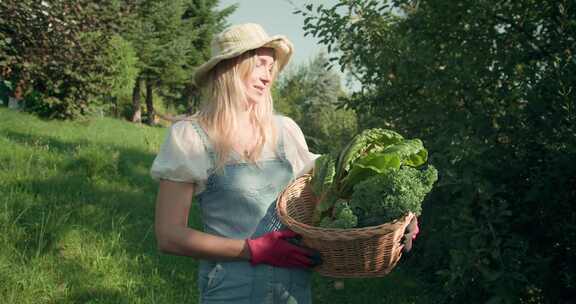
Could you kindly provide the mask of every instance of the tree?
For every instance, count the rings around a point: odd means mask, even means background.
[[[307,141],[312,151],[319,153],[335,153],[355,134],[357,122],[354,110],[339,108],[339,98],[345,95],[341,87],[340,76],[335,72],[327,69],[328,61],[324,53],[320,53],[307,65],[299,67],[283,76],[278,83],[278,88],[275,92],[276,109],[280,112],[292,117],[300,126],[307,137]]]
[[[190,101],[193,90],[191,86],[192,68],[205,60],[213,33],[222,29],[224,18],[234,11],[235,7],[231,7],[219,12],[214,9],[218,1],[198,0],[160,1],[144,0],[139,3],[136,13],[137,17],[133,22],[131,31],[126,35],[136,49],[140,62],[140,73],[139,78],[145,84],[146,92],[147,118],[148,123],[153,124],[155,120],[153,93],[156,89],[168,99],[175,103],[181,100]],[[140,107],[139,102],[140,84],[136,83],[133,96],[134,114],[132,121],[138,121]]]
[[[462,301],[507,303],[543,301],[553,303],[570,301],[576,292],[574,278],[563,274],[576,272],[575,229],[571,219],[576,217],[573,186],[576,158],[575,117],[573,110],[576,105],[576,22],[576,6],[570,1],[403,1],[342,1],[331,7],[309,5],[299,13],[306,16],[305,28],[308,33],[316,36],[331,49],[339,51],[331,57],[353,73],[364,88],[347,100],[347,104],[361,114],[359,119],[362,128],[379,126],[393,128],[409,136],[425,139],[432,160],[441,173],[441,184],[432,195],[423,220],[431,234],[423,243],[418,267],[426,273],[439,274],[428,277],[429,283],[439,289],[440,301],[457,303]]]
[[[125,115],[126,109],[122,102],[123,97],[131,95],[136,82],[139,71],[137,66],[138,60],[136,53],[131,43],[118,34],[114,34],[108,41],[108,46],[102,54],[101,59],[102,64],[108,68],[109,73],[102,75],[93,75],[93,79],[99,83],[106,89],[103,98],[104,108],[108,109],[110,114],[116,117]]]
[[[33,90],[43,97],[32,100],[29,109],[45,116],[67,118],[87,113],[90,102],[90,96],[97,92],[99,88],[98,84],[86,80],[92,75],[108,73],[107,69],[98,63],[98,56],[106,46],[107,38],[122,14],[117,2],[112,0],[95,3],[91,1],[52,1],[9,0],[0,2],[0,69],[2,77],[13,84],[15,97],[20,99]]]

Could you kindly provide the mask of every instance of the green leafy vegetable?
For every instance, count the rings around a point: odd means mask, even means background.
[[[397,155],[401,158],[402,164],[407,165],[414,167],[418,167],[426,162],[428,154],[426,149],[424,149],[423,145],[421,140],[417,139],[413,139],[409,140],[405,140],[399,143],[386,147],[383,151],[383,153],[389,153]]]
[[[404,166],[399,169],[389,170],[383,174],[378,174],[359,183],[354,187],[354,192],[350,201],[350,207],[358,214],[360,223],[363,224],[376,216],[382,223],[388,222],[401,217],[409,212],[413,212],[418,216],[421,212],[421,203],[425,197],[431,190],[438,177],[436,168],[431,165],[424,169],[419,169],[407,166]]]
[[[411,212],[418,214],[421,212],[421,204],[437,179],[437,170],[432,166],[421,168],[427,162],[428,154],[420,139],[405,139],[394,131],[382,129],[368,129],[355,136],[341,152],[335,161],[330,155],[324,155],[317,159],[311,183],[312,192],[316,195],[319,201],[314,210],[313,223],[322,227],[333,228],[349,228],[376,225],[391,221]]]
[[[401,142],[404,138],[399,134],[390,130],[376,128],[374,129],[368,129],[355,136],[351,141],[341,152],[337,160],[336,167],[337,179],[340,180],[350,169],[355,161],[360,158],[372,153],[381,151],[388,146],[394,144]]]
[[[388,170],[393,169],[398,169],[401,164],[401,160],[398,155],[391,153],[374,153],[376,154],[371,154],[361,159],[354,163],[348,175],[345,176],[340,183],[339,192],[342,197],[350,197],[354,185],[368,178],[377,174],[382,174]]]
[[[333,216],[329,217],[324,217],[318,226],[328,228],[337,228],[344,229],[357,227],[358,219],[350,207],[347,201],[343,200],[338,200],[334,206],[333,212]]]
[[[315,164],[313,172],[313,177],[311,181],[311,185],[312,191],[317,197],[322,197],[325,192],[329,189],[333,182],[335,174],[335,161],[331,155],[326,154],[319,157],[315,160]]]
[[[312,191],[319,201],[315,208],[313,216],[313,223],[319,223],[320,219],[330,213],[336,200],[336,197],[333,192],[331,187],[333,183],[335,175],[335,159],[330,155],[326,154],[319,157],[315,160],[315,165],[311,182],[311,187]]]

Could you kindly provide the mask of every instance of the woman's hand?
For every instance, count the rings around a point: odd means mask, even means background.
[[[413,240],[415,240],[419,231],[418,221],[416,216],[414,216],[411,221],[407,226],[405,230],[404,234],[402,238],[402,244],[404,245],[403,252],[407,253],[411,251],[413,243]]]
[[[299,236],[291,230],[282,230],[268,233],[258,238],[252,239],[245,241],[250,249],[251,255],[250,261],[252,265],[262,264],[263,263],[279,267],[298,268],[308,268],[318,265],[319,261],[319,256],[316,252],[294,244],[288,240]]]

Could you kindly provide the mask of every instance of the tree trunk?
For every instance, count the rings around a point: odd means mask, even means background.
[[[146,96],[147,118],[147,123],[150,125],[155,125],[156,123],[156,117],[153,102],[153,82],[150,80],[146,80]]]
[[[132,104],[133,112],[131,121],[140,123],[141,121],[141,107],[140,109],[141,101],[141,80],[138,78],[135,83],[133,90],[132,99]]]
[[[23,107],[22,102],[25,83],[26,82],[24,79],[20,79],[17,83],[15,88],[12,93],[12,96],[9,96],[8,101],[8,107],[12,109],[20,109]]]
[[[192,84],[188,84],[185,88],[183,92],[183,99],[185,103],[186,107],[186,114],[191,115],[197,111],[199,107],[199,101],[200,99],[198,91],[196,86]]]
[[[23,79],[22,79],[18,81],[13,93],[15,99],[20,100],[23,98],[23,95],[25,83],[26,81]]]

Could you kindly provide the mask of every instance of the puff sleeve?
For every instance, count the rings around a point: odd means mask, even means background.
[[[201,187],[197,192],[202,191],[207,177],[207,173],[211,165],[209,157],[202,141],[191,121],[187,120],[183,120],[175,123],[171,126],[158,154],[155,159],[150,170],[151,177],[156,180],[163,179],[180,182],[194,183]]]
[[[294,178],[297,178],[309,172],[314,166],[315,159],[320,156],[309,151],[303,132],[297,124],[290,118],[282,116],[284,128],[284,132],[286,157],[293,167],[294,174]]]

